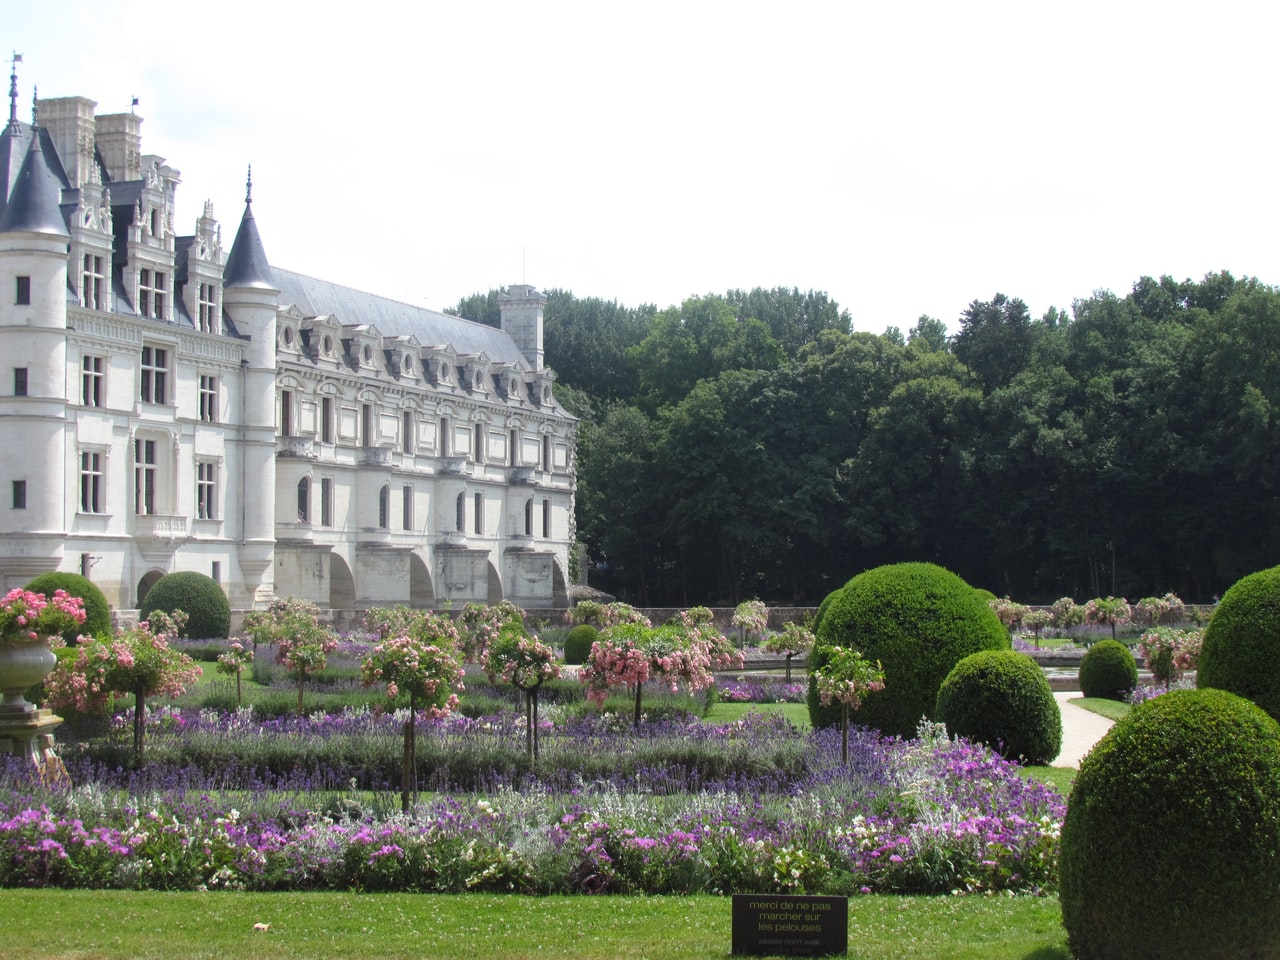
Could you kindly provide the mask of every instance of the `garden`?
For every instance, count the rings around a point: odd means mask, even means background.
[[[597,895],[630,895],[597,919],[597,932],[673,895],[713,926],[728,923],[722,897],[734,893],[836,894],[851,897],[851,918],[895,909],[954,918],[937,955],[962,955],[993,911],[1007,911],[1008,941],[1064,957],[1063,918],[1077,956],[1102,956],[1088,931],[1097,863],[1070,853],[1070,834],[1104,829],[1065,795],[1096,781],[1101,803],[1115,777],[1085,764],[1076,783],[1046,768],[1061,741],[1061,721],[1044,675],[1017,646],[1054,640],[942,568],[903,563],[861,574],[825,601],[813,623],[769,630],[763,603],[740,605],[727,636],[700,607],[657,626],[624,604],[579,604],[564,624],[534,623],[511,604],[471,605],[454,615],[399,609],[369,611],[363,630],[340,637],[324,626],[314,606],[291,598],[249,616],[235,639],[186,584],[179,599],[130,630],[83,635],[86,602],[61,591],[11,593],[4,601],[5,636],[52,638],[54,669],[27,695],[63,715],[57,762],[34,768],[27,757],[9,757],[0,773],[0,885],[10,890],[129,891],[140,905],[158,893],[205,897],[224,891],[298,898],[378,893],[425,910],[411,895],[439,894],[431,910],[463,911],[481,902],[492,917],[520,910],[493,895],[535,895],[559,916]],[[1212,714],[1179,741],[1236,725],[1251,731],[1235,743],[1280,757],[1280,727],[1243,695],[1182,689],[1179,676],[1197,656],[1201,675],[1223,660],[1212,622],[1200,637],[1169,633],[1173,607],[1146,616],[1139,649],[1155,680],[1117,730],[1164,711],[1157,728],[1171,730],[1188,710]],[[291,922],[257,900],[234,899],[224,909],[277,915],[257,922],[264,937]],[[1279,763],[1250,773],[1262,803],[1280,798]],[[1196,791],[1231,790],[1235,768],[1196,781]],[[785,671],[749,673],[745,660],[784,656]],[[659,953],[637,940],[619,955],[707,956],[707,951]],[[1146,816],[1189,789],[1159,779],[1169,795],[1143,809]],[[1219,890],[1235,889],[1220,864],[1209,866]],[[68,894],[48,902],[77,911],[77,894]],[[1109,639],[1088,643],[1085,661],[1106,650]],[[1173,873],[1198,890],[1186,862]],[[1274,837],[1253,836],[1246,848],[1273,845]],[[1134,812],[1111,810],[1110,830]],[[727,931],[711,954],[727,953]]]

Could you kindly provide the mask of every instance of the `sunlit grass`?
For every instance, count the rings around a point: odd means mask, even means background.
[[[1100,715],[1112,720],[1119,720],[1124,718],[1132,708],[1130,704],[1118,701],[1102,698],[1089,698],[1082,697],[1071,699],[1069,702],[1084,709]]]
[[[255,960],[335,960],[359,957],[371,960],[521,960],[532,957],[583,960],[723,960],[730,955],[731,900],[717,897],[546,897],[466,895],[177,893],[98,891],[9,890],[0,893],[6,960],[201,960],[251,957]],[[885,960],[1069,960],[1057,898],[865,896],[850,899],[848,957]]]
[[[709,722],[719,724],[731,723],[739,720],[748,713],[778,713],[785,717],[799,730],[806,731],[810,729],[810,720],[807,705],[802,703],[776,703],[764,704],[760,703],[716,702],[707,713],[705,719]]]

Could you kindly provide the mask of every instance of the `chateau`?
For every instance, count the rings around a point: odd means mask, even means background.
[[[543,294],[522,283],[500,298],[501,330],[271,266],[253,215],[250,182],[235,239],[226,251],[209,202],[187,235],[175,229],[174,200],[180,172],[141,148],[141,118],[132,113],[95,115],[95,102],[79,97],[36,100],[31,125],[18,121],[16,76],[10,91],[10,118],[0,137],[0,362],[0,577],[6,590],[52,569],[84,573],[117,608],[132,608],[162,574],[180,569],[207,573],[224,586],[234,608],[260,607],[275,597],[298,596],[335,609],[406,604],[422,608],[504,599],[537,608],[567,605],[569,548],[573,538],[575,420],[556,402],[543,356]]]

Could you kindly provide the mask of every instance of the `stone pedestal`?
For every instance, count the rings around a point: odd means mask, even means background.
[[[0,708],[0,752],[25,757],[39,777],[47,785],[66,781],[68,777],[64,766],[56,754],[53,730],[64,721],[48,709],[17,710],[8,708]]]

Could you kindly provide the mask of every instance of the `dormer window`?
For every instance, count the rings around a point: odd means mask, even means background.
[[[156,208],[152,208],[149,213],[149,231],[152,236],[159,236],[159,212]]]
[[[438,369],[438,379],[442,382],[447,382],[450,375],[450,368],[449,364],[445,362],[441,362]]]
[[[204,332],[218,332],[217,311],[217,287],[214,283],[201,283],[198,286],[197,308],[199,329]]]
[[[413,371],[413,362],[412,357],[406,354],[402,360],[402,370],[407,375],[411,375]]]
[[[361,357],[364,364],[368,365],[372,365],[373,354],[372,347],[366,343],[362,349]]]
[[[284,326],[281,332],[281,342],[285,348],[292,350],[296,339],[294,329],[290,326]]]
[[[139,314],[144,317],[165,318],[165,296],[166,274],[161,271],[155,271],[143,267],[139,272]]]
[[[322,338],[322,354],[327,357],[332,355],[333,349],[333,338],[327,334]]]

